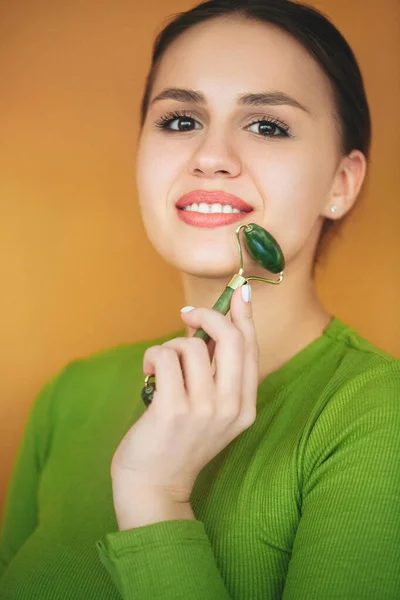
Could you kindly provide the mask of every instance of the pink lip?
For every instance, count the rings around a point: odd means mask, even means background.
[[[230,205],[234,208],[247,212],[251,212],[254,208],[237,196],[223,192],[218,190],[214,191],[199,190],[195,190],[183,195],[177,202],[176,205],[178,209],[182,209],[186,206],[195,203],[199,204],[204,203],[211,204],[218,203],[222,205]],[[239,216],[236,212],[235,216]]]

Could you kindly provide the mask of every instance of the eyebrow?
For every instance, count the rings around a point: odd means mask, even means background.
[[[236,95],[236,104],[244,106],[282,105],[288,105],[302,110],[311,115],[310,110],[296,100],[285,93],[280,91],[268,92],[242,94]],[[203,105],[207,104],[205,96],[200,92],[185,88],[166,88],[151,101],[151,105],[158,101],[166,99],[170,99],[182,102],[190,102]]]

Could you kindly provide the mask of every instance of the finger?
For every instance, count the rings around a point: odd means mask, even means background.
[[[143,359],[143,371],[146,375],[154,374],[156,378],[156,388],[151,405],[161,403],[164,409],[171,410],[178,405],[187,405],[187,399],[179,357],[173,349],[159,345],[148,348],[145,352]]]
[[[241,287],[238,287],[232,295],[230,311],[232,322],[235,327],[242,332],[244,339],[244,357],[242,387],[242,412],[246,413],[250,415],[254,413],[257,396],[258,387],[259,365],[259,350],[251,302],[247,303],[243,300],[241,293]]]
[[[209,355],[210,362],[212,362],[215,371],[215,369],[214,352],[215,352],[215,342],[214,340],[210,338],[206,343]],[[187,336],[188,338],[193,337],[195,333],[198,329],[198,327],[187,325],[188,332]]]
[[[204,402],[212,402],[215,395],[215,386],[212,366],[209,359],[208,350],[203,340],[196,338],[175,338],[164,343],[163,346],[174,350],[179,358],[183,374],[184,383],[189,402]]]
[[[205,342],[209,357],[209,362],[215,364],[215,358],[214,360],[215,355],[215,351],[216,343],[213,339],[210,338],[207,342]],[[196,332],[198,328],[195,328]]]
[[[197,328],[201,327],[215,342],[215,351],[214,356],[216,368],[215,383],[217,387],[217,394],[225,398],[232,398],[232,402],[241,395],[242,383],[242,373],[244,345],[242,340],[243,335],[231,322],[226,316],[213,309],[200,307],[181,315],[185,322],[191,326]]]

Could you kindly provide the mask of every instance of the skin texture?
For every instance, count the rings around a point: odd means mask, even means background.
[[[340,155],[340,131],[330,82],[319,66],[296,40],[278,28],[269,25],[236,19],[218,18],[195,26],[175,40],[162,59],[150,99],[149,108],[137,149],[137,188],[143,222],[150,240],[162,257],[181,272],[186,305],[212,307],[239,264],[235,230],[239,223],[212,229],[191,227],[180,221],[175,212],[175,204],[181,195],[194,189],[223,190],[244,198],[255,209],[244,222],[256,222],[273,234],[281,245],[286,259],[285,281],[277,287],[255,281],[252,286],[252,302],[260,356],[259,381],[319,336],[332,318],[317,299],[311,273],[314,252],[324,217],[342,218],[355,202],[366,173],[366,158],[357,149],[348,156]],[[238,107],[234,99],[237,94],[277,90],[285,92],[307,107],[312,115],[291,106]],[[208,101],[206,107],[165,99],[151,105],[151,100],[166,87],[186,87],[203,93]],[[154,122],[170,110],[187,110],[195,118],[189,131],[162,131]],[[267,117],[278,118],[290,127],[292,138],[281,137],[279,129],[249,123]],[[255,263],[245,252],[245,273],[268,278],[270,274]],[[333,217],[329,210],[331,203],[339,208]],[[262,131],[270,132],[270,137],[262,137]],[[178,129],[179,120],[169,126]]]
[[[333,202],[338,208],[336,216],[342,217],[355,201],[365,175],[366,161],[362,153],[354,150],[348,158],[340,155],[340,138],[330,84],[318,66],[293,38],[273,27],[243,21],[219,19],[196,26],[173,43],[162,60],[151,98],[167,87],[186,87],[204,93],[208,104],[202,107],[165,99],[150,107],[139,142],[137,161],[137,181],[142,217],[149,239],[163,258],[181,272],[186,303],[197,308],[182,316],[189,336],[201,326],[214,341],[207,347],[201,339],[181,337],[147,349],[143,359],[143,373],[156,375],[157,388],[150,406],[124,436],[113,457],[111,466],[114,506],[120,530],[134,528],[165,520],[195,518],[190,505],[190,493],[201,469],[244,430],[255,421],[258,382],[319,336],[332,318],[316,298],[310,267],[323,220]],[[256,222],[276,236],[286,257],[285,281],[277,287],[254,281],[251,304],[243,303],[240,288],[234,292],[228,317],[211,308],[240,264],[235,235],[237,224],[211,229],[188,227],[176,214],[175,203],[185,193],[194,189],[223,190],[242,197],[255,208],[245,222]],[[312,116],[291,106],[236,107],[235,94],[282,90],[307,107]],[[162,132],[154,122],[168,111],[180,108],[189,111],[196,123],[189,132]],[[292,137],[278,137],[279,131],[272,126],[273,139],[261,137],[259,125],[249,125],[256,119],[277,118],[289,125]],[[245,275],[269,276],[245,253]]]

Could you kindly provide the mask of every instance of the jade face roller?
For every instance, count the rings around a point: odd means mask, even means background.
[[[278,243],[272,235],[260,226],[254,223],[245,225],[241,225],[236,229],[236,233],[240,256],[240,269],[238,273],[234,274],[225,289],[212,308],[222,314],[226,315],[230,309],[231,300],[234,290],[238,287],[252,280],[262,281],[266,283],[277,285],[283,280],[283,271],[285,264],[283,253]],[[244,229],[245,240],[247,249],[252,258],[269,271],[275,274],[279,274],[278,280],[270,280],[253,276],[243,277],[243,260],[242,249],[239,236],[241,229]],[[149,383],[149,378],[155,378],[154,374],[145,376],[145,385],[142,389],[141,393],[141,397],[147,408],[151,402],[155,389],[155,381]],[[198,337],[202,339],[207,343],[211,337],[201,328],[194,333],[193,337]]]

